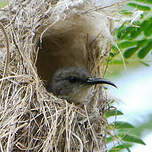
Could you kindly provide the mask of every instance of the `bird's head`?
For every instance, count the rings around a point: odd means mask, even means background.
[[[82,103],[85,98],[86,97],[88,92],[91,87],[92,86],[96,84],[108,84],[113,86],[116,87],[116,85],[110,81],[105,80],[101,78],[93,78],[87,70],[83,68],[77,67],[69,67],[65,68],[62,68],[55,72],[50,83],[48,85],[47,90],[57,96],[61,98],[66,99],[75,103]]]

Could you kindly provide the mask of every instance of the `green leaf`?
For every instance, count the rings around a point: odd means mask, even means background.
[[[111,136],[106,138],[106,142],[109,143],[113,141],[113,138]]]
[[[130,40],[132,40],[136,38],[141,34],[142,30],[140,27],[136,27],[134,31],[131,32],[130,36]]]
[[[137,42],[138,47],[142,47],[146,44],[148,40],[147,39],[143,39],[138,41]]]
[[[138,27],[132,26],[128,26],[126,29],[126,34],[127,34],[129,39],[130,39],[130,37],[131,33],[135,33],[137,31]],[[124,36],[124,38],[127,37],[127,36]]]
[[[138,53],[138,57],[142,59],[151,51],[152,47],[152,40],[149,40],[147,44],[146,43],[146,47],[145,45],[142,49],[140,49]]]
[[[143,21],[140,26],[141,30],[144,31],[144,35],[146,36],[150,36],[152,31],[152,17],[147,17],[149,18],[145,18],[147,19]]]
[[[129,152],[130,152],[132,151],[128,148],[125,149]]]
[[[142,5],[135,3],[128,3],[127,5],[131,7],[133,7],[139,10],[148,11],[152,10],[151,9],[150,7]]]
[[[110,124],[112,126],[117,129],[124,129],[129,128],[133,128],[135,127],[131,124],[127,122],[121,121],[115,121],[114,123]]]
[[[126,15],[130,15],[128,16],[132,15],[132,12],[130,10],[122,9],[121,11],[120,9],[120,14]]]
[[[124,31],[125,25],[125,23],[123,23],[120,28],[119,28],[117,33],[117,37],[120,39],[122,35],[122,31]]]
[[[117,59],[110,61],[109,64],[124,64],[123,60],[119,59],[121,60],[118,59]]]
[[[127,48],[132,46],[137,45],[137,41],[124,41],[119,44],[119,48],[124,49],[122,48]]]
[[[116,54],[112,52],[109,53],[110,57],[114,57]]]
[[[144,31],[144,34],[147,35],[147,30],[149,26],[151,29],[152,27],[150,27],[150,26],[152,22],[152,17],[150,17],[148,18],[141,23],[140,25],[141,31]]]
[[[119,28],[118,33],[118,35],[117,35],[119,39],[131,39],[130,35],[132,34],[130,33],[133,33],[137,31],[137,27],[138,28],[140,27],[131,26],[127,26],[129,27],[121,26],[123,27]]]
[[[141,2],[145,4],[152,4],[152,0],[136,0],[137,2]]]
[[[107,143],[109,143],[113,141],[115,139],[121,140],[127,142],[134,143],[143,144],[141,145],[146,145],[144,141],[141,139],[137,137],[130,135],[129,135],[125,133],[120,133],[112,137],[111,136],[106,138]]]
[[[126,50],[125,50],[124,54],[123,54],[125,58],[129,58],[140,48],[137,46],[129,48]]]
[[[125,144],[121,144],[117,146],[111,148],[113,149],[109,150],[109,152],[118,152],[123,149],[127,149],[133,146],[131,145],[133,144],[123,143]]]
[[[148,67],[150,67],[150,64],[147,63],[143,61],[139,61],[140,63]]]
[[[117,110],[108,110],[110,111],[105,112],[105,117],[108,118],[114,116],[124,115],[123,114],[121,111]]]
[[[130,40],[134,39],[139,36],[142,31],[142,30],[139,25],[135,25],[137,26],[129,26],[125,28],[122,30],[121,31],[120,38],[123,39]]]
[[[148,25],[144,32],[145,36],[149,37],[150,36],[152,35],[152,21],[151,24]]]
[[[127,37],[128,33],[126,30],[127,29],[123,29],[122,31],[121,29],[120,35],[119,33],[118,38],[123,39]]]
[[[122,139],[121,140],[128,142],[141,144],[144,145],[146,145],[143,140],[137,137],[123,133],[121,134],[119,134],[118,137]]]

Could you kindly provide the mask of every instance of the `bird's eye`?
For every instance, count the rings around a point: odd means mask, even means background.
[[[68,77],[69,82],[73,83],[78,81],[78,78],[73,76],[69,76],[71,77]]]

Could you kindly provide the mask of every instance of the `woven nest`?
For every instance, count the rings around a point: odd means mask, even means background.
[[[22,1],[12,0],[6,8],[1,12],[0,25],[1,29],[0,34],[1,47],[0,52],[0,113],[0,151],[3,152],[37,151],[50,152],[56,151],[57,152],[74,152],[79,151],[84,152],[99,151],[106,152],[106,146],[105,140],[107,123],[103,115],[108,106],[108,100],[104,89],[100,86],[95,86],[91,91],[88,98],[88,104],[81,107],[60,99],[47,92],[45,86],[55,71],[59,68],[67,66],[79,66],[87,68],[93,76],[103,77],[107,68],[105,60],[108,56],[111,46],[112,38],[111,34],[112,28],[112,21],[109,15],[112,11],[112,8],[106,7],[103,9],[88,1],[74,1],[70,0],[66,2],[61,0],[48,1],[34,0],[30,1],[26,0]]]

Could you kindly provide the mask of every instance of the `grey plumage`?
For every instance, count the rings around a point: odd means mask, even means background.
[[[77,104],[79,103],[83,103],[88,94],[89,91],[92,86],[92,85],[99,84],[108,84],[113,86],[116,87],[116,85],[109,81],[105,80],[101,78],[92,78],[90,74],[86,69],[79,67],[67,67],[58,70],[55,72],[50,82],[47,87],[47,89],[50,93],[51,92],[58,97],[62,98],[75,103]]]

